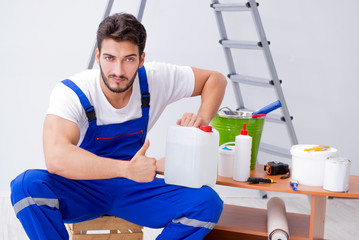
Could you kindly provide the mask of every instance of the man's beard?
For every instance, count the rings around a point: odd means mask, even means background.
[[[117,93],[121,93],[127,91],[133,84],[137,74],[138,70],[138,68],[135,73],[131,79],[128,83],[124,88],[113,88],[110,86],[108,78],[107,78],[102,70],[101,66],[100,65],[100,70],[103,81],[107,88],[112,92]],[[128,80],[128,78],[124,76],[120,76],[117,78],[121,78],[127,80]],[[110,74],[109,77],[118,77],[114,74]]]

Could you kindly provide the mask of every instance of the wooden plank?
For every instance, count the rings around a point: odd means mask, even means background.
[[[79,235],[75,235],[73,236],[73,240],[142,240],[143,238],[143,234],[138,233],[132,234],[134,233],[129,233],[125,234],[97,234]]]
[[[250,236],[256,236],[261,237],[268,238],[267,227],[267,209],[262,209],[250,208],[246,207],[230,205],[225,204],[223,211],[218,223],[213,230],[215,232],[210,235],[217,236],[219,233],[224,234],[223,237],[230,236],[234,238],[242,234]],[[309,226],[310,216],[301,214],[291,213],[287,213],[287,217],[288,221],[289,229],[291,239],[308,239],[309,235]],[[220,231],[217,234],[216,231]],[[222,239],[221,237],[216,239]]]
[[[75,231],[97,230],[119,230],[122,232],[129,232],[128,229],[131,229],[132,232],[140,232],[143,227],[132,223],[127,221],[123,219],[112,216],[103,216],[98,218],[91,220],[78,223],[72,224],[72,230]]]
[[[290,179],[280,179],[281,175],[277,175],[271,176],[267,175],[264,169],[264,165],[257,164],[254,170],[251,170],[250,177],[258,177],[271,178],[276,182],[271,184],[266,183],[262,184],[250,184],[246,182],[242,182],[236,181],[231,178],[224,177],[220,176],[217,177],[217,184],[227,186],[243,188],[259,190],[268,191],[290,193],[295,193],[309,195],[327,196],[349,198],[359,198],[359,176],[350,175],[349,180],[349,191],[344,193],[340,192],[330,192],[325,190],[321,187],[314,186],[300,185],[299,186],[297,191],[293,191],[290,185]],[[165,162],[164,158],[157,160],[157,173],[164,175],[164,166]]]
[[[129,240],[142,240],[143,238],[142,226],[137,225],[127,221],[123,219],[112,216],[103,216],[89,221],[72,224],[66,224],[66,227],[69,233],[70,240]],[[107,230],[111,231],[107,234],[96,234],[87,232],[90,230]]]

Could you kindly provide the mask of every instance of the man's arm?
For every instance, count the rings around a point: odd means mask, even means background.
[[[80,131],[77,125],[73,122],[54,115],[47,115],[44,123],[43,140],[46,165],[49,172],[71,179],[105,179],[117,177],[125,177],[140,182],[148,182],[153,180],[156,170],[156,159],[146,157],[145,154],[149,146],[148,139],[143,146],[132,159],[131,161],[122,161],[98,156],[77,146],[80,136]]]
[[[205,70],[192,67],[194,73],[195,79],[195,85],[192,97],[195,96],[201,95],[201,105],[197,115],[192,113],[185,113],[182,118],[177,121],[177,124],[183,126],[191,126],[198,127],[202,125],[208,125],[213,118],[216,114],[219,108],[224,96],[225,90],[227,83],[225,76],[220,73],[213,71]]]

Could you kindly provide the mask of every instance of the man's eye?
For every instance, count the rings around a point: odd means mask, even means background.
[[[104,58],[109,61],[113,60],[113,57],[108,57],[110,56]]]
[[[134,58],[126,58],[126,61],[129,62],[133,62],[134,60]]]

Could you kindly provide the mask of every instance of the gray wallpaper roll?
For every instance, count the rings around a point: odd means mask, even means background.
[[[267,203],[267,223],[268,239],[271,240],[289,240],[289,231],[286,213],[285,205],[283,200],[277,197],[272,197]]]

